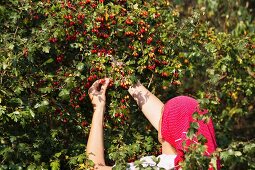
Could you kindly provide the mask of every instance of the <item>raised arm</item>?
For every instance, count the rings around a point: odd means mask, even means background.
[[[109,79],[101,79],[93,83],[89,90],[89,96],[91,100],[94,110],[91,127],[87,144],[86,153],[89,159],[93,161],[95,164],[95,169],[102,170],[108,170],[112,169],[112,168],[105,165],[104,151],[103,132],[103,120],[105,109],[105,103],[106,99],[105,94],[107,87],[109,83]]]
[[[138,105],[139,106],[146,117],[154,127],[155,128],[158,130],[159,123],[161,115],[161,111],[164,105],[158,98],[147,89],[140,83],[137,83],[129,88],[128,91],[133,98],[134,98]]]

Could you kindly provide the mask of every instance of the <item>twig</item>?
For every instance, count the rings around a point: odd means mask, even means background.
[[[255,73],[253,72],[252,71],[248,66],[247,69],[248,74],[254,78],[255,78]]]
[[[153,77],[154,79],[154,74],[152,72],[152,75],[150,79],[150,81],[147,87],[148,88],[149,88],[152,82]]]
[[[16,37],[16,35],[19,28],[19,26],[17,26],[14,34],[14,40]]]
[[[107,54],[106,56],[110,57],[112,63],[117,66],[124,66],[126,65],[122,62],[117,61],[112,55]]]

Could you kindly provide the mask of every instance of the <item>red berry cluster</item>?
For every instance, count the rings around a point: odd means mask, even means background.
[[[95,35],[99,38],[105,39],[109,38],[110,34],[111,26],[111,24],[107,22],[107,20],[105,16],[97,16],[95,19],[95,24],[91,31],[92,33],[97,34]]]
[[[53,37],[52,36],[49,40],[50,43],[56,43],[57,42],[57,38]]]
[[[64,57],[64,55],[62,53],[60,56],[59,54],[56,58],[56,60],[59,64],[60,63],[63,61]]]
[[[91,48],[91,53],[93,54],[97,54],[99,56],[104,56],[108,54],[109,55],[110,55],[114,52],[113,51],[112,49],[108,49],[108,50],[105,48],[101,48],[95,45],[94,46],[92,50]]]
[[[87,78],[88,82],[96,81],[95,80],[97,79],[97,75],[91,75]]]
[[[126,22],[127,25],[133,25],[134,23],[132,19],[128,18],[127,18],[125,22]]]
[[[127,36],[131,37],[135,35],[136,34],[132,31],[127,31],[126,33],[125,31],[125,36]]]

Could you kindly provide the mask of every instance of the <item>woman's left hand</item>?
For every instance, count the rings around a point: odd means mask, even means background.
[[[103,108],[105,107],[106,99],[105,93],[106,93],[107,88],[109,84],[109,78],[104,78],[106,79],[102,79],[95,81],[89,89],[88,91],[90,99],[91,99],[92,104],[94,108],[94,110],[98,109],[99,108]]]

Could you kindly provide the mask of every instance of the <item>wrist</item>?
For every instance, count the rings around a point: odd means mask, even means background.
[[[94,112],[104,112],[105,110],[105,104],[101,104],[99,105],[94,107]]]

